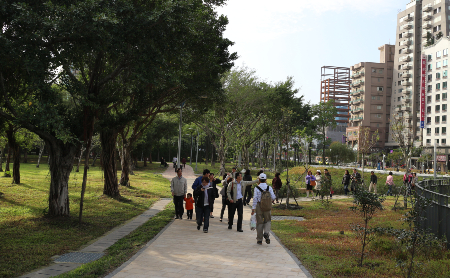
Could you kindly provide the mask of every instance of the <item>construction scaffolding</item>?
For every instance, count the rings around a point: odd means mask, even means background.
[[[323,66],[321,69],[321,83],[320,100],[321,102],[325,101],[334,100],[334,105],[337,109],[338,113],[335,118],[337,123],[345,124],[343,123],[349,123],[350,113],[349,115],[350,107],[350,88],[351,84],[350,73],[350,68],[345,67]]]

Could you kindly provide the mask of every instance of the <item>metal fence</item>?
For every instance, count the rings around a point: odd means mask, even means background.
[[[416,186],[416,192],[419,196],[423,196],[432,201],[432,205],[427,207],[424,213],[424,219],[419,223],[415,223],[420,227],[426,229],[430,229],[431,232],[440,238],[446,236],[447,240],[450,240],[450,209],[449,205],[450,193],[450,178],[442,178],[434,180],[426,180],[419,182]]]

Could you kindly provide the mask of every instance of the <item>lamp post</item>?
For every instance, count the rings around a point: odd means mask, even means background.
[[[182,120],[182,110],[184,103],[183,101],[180,105],[180,113],[179,128],[178,145],[177,162],[177,169],[180,168],[180,164],[181,142],[181,138]]]
[[[196,158],[195,171],[197,171],[197,167],[198,153],[198,140],[199,134],[197,130],[196,146]]]

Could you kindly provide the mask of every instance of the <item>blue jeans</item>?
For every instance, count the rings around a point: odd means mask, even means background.
[[[388,190],[386,194],[387,196],[391,195],[392,197],[392,185],[388,185]]]
[[[202,221],[204,218],[204,223],[203,230],[208,230],[209,226],[210,208],[210,206],[208,205],[206,206],[201,207],[197,206],[196,209],[196,215],[197,225],[201,227]]]

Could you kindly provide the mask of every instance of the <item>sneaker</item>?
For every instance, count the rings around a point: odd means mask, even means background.
[[[204,230],[204,233],[208,233],[208,230]]]
[[[259,245],[262,245],[262,241],[257,241],[258,246]]]
[[[198,230],[200,230],[200,226],[198,224],[197,229]]]
[[[179,219],[179,217],[180,216],[176,215],[175,219]]]
[[[210,215],[210,218],[214,218],[214,216],[212,215]]]
[[[264,234],[264,239],[265,237],[266,244],[270,244],[270,240],[268,232],[267,234]]]

